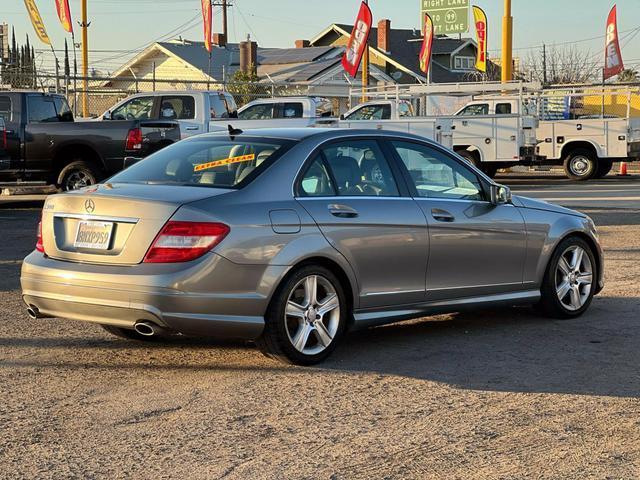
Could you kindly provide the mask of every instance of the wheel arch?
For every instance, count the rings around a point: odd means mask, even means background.
[[[580,140],[570,140],[565,143],[562,148],[560,157],[564,160],[566,158],[574,151],[580,149],[585,149],[589,150],[594,154],[596,159],[600,157],[602,152],[599,146],[594,142],[587,140],[582,139]]]
[[[102,170],[106,169],[106,165],[104,160],[98,152],[93,147],[88,144],[80,142],[74,142],[61,145],[54,154],[52,164],[54,173],[56,177],[65,166],[75,160],[83,160],[96,163]]]
[[[473,145],[454,145],[453,149],[456,153],[460,154],[462,152],[467,152],[475,157],[479,163],[483,161],[482,151],[477,146]]]

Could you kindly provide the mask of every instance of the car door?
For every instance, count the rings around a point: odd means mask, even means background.
[[[25,170],[33,172],[44,172],[50,169],[54,145],[50,130],[51,124],[59,122],[60,118],[57,112],[53,96],[35,93],[26,95],[27,119],[25,126],[24,140],[25,158],[29,160],[25,164]]]
[[[426,216],[429,228],[430,247],[426,281],[427,299],[433,300],[457,298],[516,291],[523,289],[523,274],[526,245],[526,232],[524,220],[517,208],[510,204],[494,205],[489,200],[485,183],[472,168],[446,150],[419,142],[402,140],[393,140],[388,143],[399,161],[416,201]]]
[[[202,133],[204,133],[204,123],[197,120],[196,113],[195,98],[191,95],[166,95],[161,97],[159,105],[158,116],[158,120],[176,121],[179,123],[181,135],[181,138],[185,138]]]
[[[351,139],[328,144],[320,148],[302,173],[297,189],[297,199],[314,219],[329,243],[345,257],[357,275],[361,308],[408,304],[423,301],[425,293],[424,274],[427,260],[428,240],[426,221],[422,212],[410,196],[398,169],[394,173],[393,168],[385,157],[377,141],[370,139]]]
[[[4,121],[4,139],[0,139],[4,146],[4,150],[0,157],[0,171],[20,171],[24,166],[20,140],[21,134],[20,118],[21,104],[19,95],[0,95],[0,116]]]

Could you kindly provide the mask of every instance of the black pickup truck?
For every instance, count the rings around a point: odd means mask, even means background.
[[[95,183],[121,170],[137,159],[144,157],[170,144],[180,140],[180,131],[178,122],[166,121],[128,120],[107,122],[85,121],[76,121],[64,96],[28,91],[0,91],[0,149],[0,182],[29,181],[44,181],[56,185],[63,190],[71,190]]]

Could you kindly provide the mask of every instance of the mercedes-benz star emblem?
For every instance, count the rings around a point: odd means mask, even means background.
[[[95,209],[95,204],[93,200],[89,199],[87,199],[84,204],[86,212],[89,213],[93,213]]]

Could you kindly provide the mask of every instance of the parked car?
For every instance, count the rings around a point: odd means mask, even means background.
[[[5,182],[29,180],[45,181],[57,185],[65,191],[93,184],[106,177],[123,169],[129,162],[143,157],[179,140],[179,125],[175,122],[126,120],[109,123],[85,122],[76,122],[64,96],[25,91],[0,92],[0,115],[6,124],[3,131],[4,155],[0,152],[0,179]]]
[[[333,116],[331,100],[320,97],[280,97],[259,99],[248,103],[238,110],[238,119],[232,123],[234,127],[242,129],[265,128],[294,128],[333,124],[337,121]],[[227,129],[226,123],[212,121],[210,125],[210,131]]]
[[[230,93],[223,91],[184,90],[185,91],[162,91],[138,93],[123,100],[102,115],[99,120],[162,120],[177,121],[180,125],[182,138],[208,132],[210,121],[225,120],[232,118],[237,118],[237,108],[234,98]]]
[[[36,248],[23,262],[21,278],[23,297],[31,317],[59,317],[94,322],[119,337],[142,340],[164,332],[251,339],[270,357],[299,364],[312,364],[327,358],[346,331],[432,314],[501,305],[537,304],[552,317],[571,318],[583,314],[603,285],[603,257],[593,222],[584,214],[510,193],[453,152],[415,135],[386,131],[323,129],[259,130],[197,136],[172,145],[111,178],[108,184],[49,197],[44,206]]]

